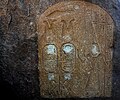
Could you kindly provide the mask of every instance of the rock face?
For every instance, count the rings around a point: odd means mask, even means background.
[[[16,99],[25,100],[39,100],[40,98],[39,94],[40,94],[39,90],[38,67],[38,52],[37,47],[38,49],[38,41],[37,31],[36,26],[37,28],[36,22],[38,17],[50,6],[59,2],[64,1],[72,1],[70,0],[1,0],[0,3],[0,86],[1,98],[4,93],[7,96],[3,96],[4,98],[9,97],[16,100]],[[113,72],[112,79],[113,80],[112,87],[112,98],[120,98],[120,88],[119,90],[120,84],[120,44],[119,40],[120,36],[120,1],[118,0],[86,0],[84,1],[90,2],[96,4],[100,6],[104,9],[111,15],[113,19],[115,24],[114,39],[114,44],[113,49],[114,53],[113,58],[113,69],[112,74]]]

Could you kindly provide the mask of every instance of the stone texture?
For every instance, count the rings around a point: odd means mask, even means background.
[[[39,63],[39,69],[40,77],[39,75],[40,83],[40,90],[41,96],[46,97],[52,97],[50,98],[59,97],[61,98],[66,97],[79,97],[83,98],[98,97],[111,97],[112,79],[111,81],[112,71],[112,51],[111,47],[113,46],[113,36],[114,24],[112,19],[109,14],[102,9],[100,7],[90,3],[81,1],[71,1],[59,3],[49,8],[39,17],[38,24],[38,45]],[[48,76],[51,71],[55,78],[52,80],[48,80]]]
[[[39,94],[39,89],[38,70],[37,43],[36,22],[37,19],[39,15],[43,13],[48,7],[56,3],[63,1],[71,1],[69,0],[1,0],[0,3],[0,89],[1,87],[0,92],[1,97],[4,97],[4,98],[9,97],[16,100],[16,98],[22,100],[38,100],[40,99]],[[114,100],[118,100],[120,97],[120,88],[119,90],[120,84],[120,33],[120,1],[116,0],[86,0],[86,1],[94,3],[100,6],[108,12],[112,17],[116,25],[114,33],[114,45],[113,49],[114,53],[113,62],[113,78],[112,76],[113,81],[113,85],[112,98],[114,98]],[[6,96],[3,96],[3,94],[6,94]]]

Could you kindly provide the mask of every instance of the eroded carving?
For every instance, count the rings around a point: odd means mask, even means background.
[[[44,60],[43,64],[44,62],[44,67],[46,71],[51,72],[55,71],[55,70],[57,66],[57,47],[56,49],[55,45],[51,44],[47,45],[46,45],[43,50],[43,62]]]
[[[104,96],[108,97],[111,96],[111,91],[112,83],[111,85],[112,65],[112,50],[111,48],[113,44],[113,34],[114,24],[112,19],[107,12],[102,9],[98,6],[87,2],[81,1],[72,1],[68,2],[63,2],[55,5],[51,7],[40,16],[38,23],[39,38],[38,40],[39,44],[39,48],[40,80],[40,91],[42,96],[46,97],[85,97],[83,98],[90,97],[95,97]]]
[[[75,66],[75,49],[74,45],[70,43],[67,43],[63,45],[61,49],[62,49],[61,52],[61,58],[60,56],[61,60],[60,58],[61,62],[61,66],[64,71],[69,72],[73,71],[73,70]]]

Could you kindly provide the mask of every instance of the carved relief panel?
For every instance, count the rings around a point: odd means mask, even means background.
[[[113,32],[114,24],[112,19],[108,13],[98,6],[87,2],[81,1],[71,1],[67,2],[62,2],[52,6],[47,9],[40,17],[38,21],[38,47],[39,65],[39,69],[40,91],[40,95],[47,98],[55,98],[78,97],[82,98],[95,97],[107,97],[111,96],[112,81],[111,76],[112,78],[112,54],[113,36]]]

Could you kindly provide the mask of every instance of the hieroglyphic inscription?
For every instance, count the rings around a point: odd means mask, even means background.
[[[41,96],[51,98],[78,97],[82,98],[95,97],[110,97],[111,95],[112,79],[111,81],[112,73],[112,52],[113,38],[113,34],[114,24],[112,19],[108,13],[98,6],[87,2],[81,1],[71,1],[67,2],[62,2],[52,6],[41,15],[38,21],[38,48],[39,54],[38,52],[39,58],[40,88],[40,92]]]

